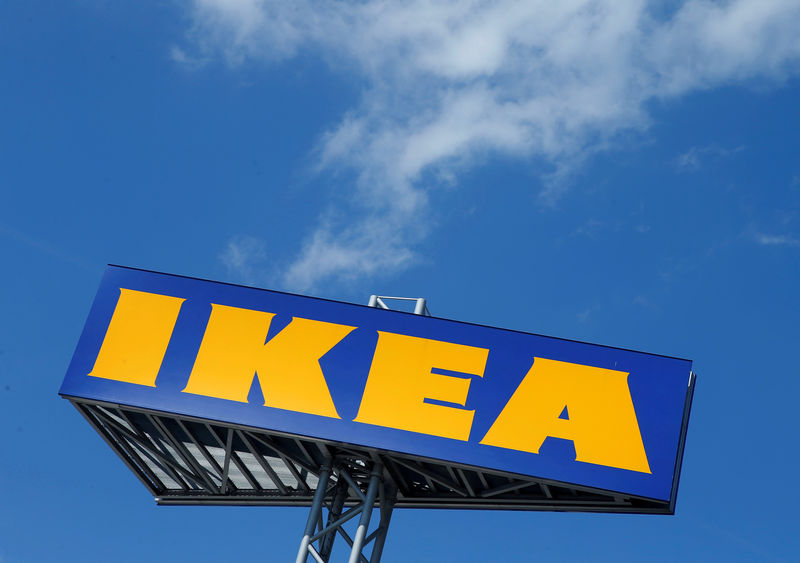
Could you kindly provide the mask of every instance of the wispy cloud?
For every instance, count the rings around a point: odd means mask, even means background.
[[[754,237],[757,243],[761,245],[774,246],[785,246],[796,247],[800,246],[800,239],[789,236],[781,235],[769,235],[761,233],[756,233]]]
[[[660,311],[660,308],[652,301],[644,295],[641,294],[634,297],[633,302],[636,305],[649,310],[656,312]]]
[[[184,67],[185,68],[194,70],[202,68],[208,61],[208,59],[200,57],[193,56],[189,54],[183,49],[175,45],[170,48],[169,57],[173,62]]]
[[[335,276],[345,280],[365,275],[394,272],[408,265],[415,256],[407,246],[410,237],[416,236],[407,232],[415,222],[400,220],[398,225],[397,218],[391,214],[362,220],[350,227],[345,227],[336,231],[329,225],[318,228],[306,243],[299,257],[288,269],[283,280],[285,287],[306,288],[313,287],[319,279]]]
[[[74,265],[86,271],[94,272],[95,268],[91,263],[75,253],[69,252],[49,242],[13,228],[6,224],[0,222],[0,236],[7,236],[19,243],[23,244],[29,248],[49,256]]]
[[[682,172],[692,172],[698,170],[709,160],[716,160],[730,157],[744,150],[745,147],[741,146],[733,148],[727,148],[713,145],[702,147],[692,147],[686,152],[678,156],[675,160],[675,165],[678,170]]]
[[[440,182],[454,182],[462,172],[496,154],[543,160],[552,168],[542,176],[542,197],[553,202],[563,190],[572,172],[588,156],[613,145],[618,135],[644,130],[649,122],[645,103],[756,77],[780,80],[796,70],[800,52],[800,5],[794,0],[735,0],[731,1],[689,0],[668,12],[646,0],[483,1],[348,1],[194,0],[188,46],[180,52],[188,61],[220,56],[235,66],[253,59],[278,63],[306,51],[320,52],[336,71],[359,74],[364,84],[361,100],[332,130],[321,132],[317,149],[321,170],[340,168],[353,173],[359,218],[345,225],[326,224],[310,234],[286,278],[302,290],[324,279],[371,274],[409,266],[428,210],[426,192]],[[701,153],[685,156],[685,166],[698,165]],[[379,250],[384,244],[397,253],[394,258]]]
[[[267,262],[268,257],[265,242],[253,236],[240,234],[231,238],[219,256],[220,260],[226,268],[229,277],[237,282],[249,285],[255,285],[269,281]]]
[[[584,236],[592,238],[597,234],[599,230],[606,226],[603,222],[593,218],[590,218],[584,223],[575,229],[572,234],[574,236]]]

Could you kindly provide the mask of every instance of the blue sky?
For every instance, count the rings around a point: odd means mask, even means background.
[[[5,3],[0,8],[0,252],[4,266],[0,288],[0,400],[5,443],[0,459],[0,561],[292,560],[307,514],[301,509],[160,507],[68,403],[56,396],[106,262],[364,303],[372,293],[424,296],[436,316],[690,358],[699,376],[675,516],[650,516],[405,510],[394,513],[385,561],[700,561],[793,561],[800,551],[796,526],[798,446],[797,423],[800,256],[800,39],[800,5],[795,1],[670,2],[446,3],[217,1]]]

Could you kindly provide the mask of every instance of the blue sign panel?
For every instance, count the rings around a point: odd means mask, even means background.
[[[101,401],[214,420],[317,439],[345,443],[663,501],[671,501],[680,456],[691,361],[680,359],[350,304],[114,266],[108,267],[60,392],[64,396]]]

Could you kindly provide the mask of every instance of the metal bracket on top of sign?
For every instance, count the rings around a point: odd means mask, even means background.
[[[391,516],[397,495],[397,486],[379,461],[348,455],[329,459],[321,468],[319,479],[295,563],[306,563],[310,554],[317,563],[328,563],[337,534],[343,537],[351,549],[349,563],[379,563],[381,558]],[[414,302],[414,314],[430,316],[425,298],[417,298],[371,295],[368,306],[390,310],[385,301],[405,301]],[[345,524],[360,514],[359,523],[352,538],[344,528]],[[368,535],[372,513],[377,504],[380,516],[377,527]],[[345,501],[352,491],[361,501],[343,512]],[[364,552],[372,542],[372,548],[368,558]],[[369,481],[365,491],[357,484]],[[323,525],[323,509],[327,509],[327,520]]]
[[[427,307],[426,298],[397,297],[387,296],[371,295],[367,306],[389,310],[391,309],[386,303],[387,300],[392,301],[402,301],[415,302],[414,310],[414,314],[427,316],[431,316],[430,312]]]

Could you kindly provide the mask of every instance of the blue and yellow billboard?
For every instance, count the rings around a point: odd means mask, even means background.
[[[691,362],[687,360],[271,291],[113,266],[108,266],[60,393],[65,396],[142,408],[419,457],[668,502],[673,501],[684,433]]]

